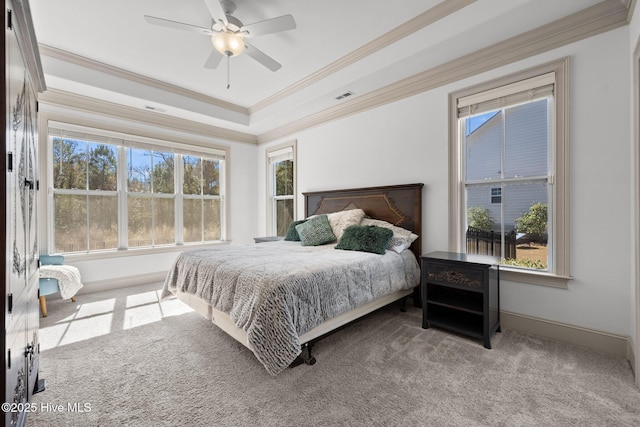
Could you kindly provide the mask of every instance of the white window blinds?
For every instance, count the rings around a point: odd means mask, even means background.
[[[168,141],[164,141],[145,137],[131,135],[105,130],[86,127],[72,124],[49,121],[48,132],[50,136],[79,140],[98,143],[115,145],[147,150],[152,150],[158,152],[169,152],[220,160],[224,160],[227,152],[223,149],[215,147],[203,147]]]
[[[457,106],[458,112],[458,118],[462,118],[534,100],[553,95],[555,83],[555,73],[549,73],[510,84],[494,89],[459,98]]]
[[[272,151],[267,153],[267,158],[268,156],[269,163],[275,163],[287,160],[293,160],[293,146],[290,146]]]

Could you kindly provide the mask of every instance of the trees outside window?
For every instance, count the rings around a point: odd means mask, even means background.
[[[184,153],[172,148],[165,150],[160,147],[148,147],[98,136],[65,137],[63,130],[53,129],[50,133],[52,166],[50,223],[53,229],[51,246],[56,253],[84,252],[216,241],[222,239],[222,173],[224,166],[224,152],[215,155]]]
[[[150,246],[175,243],[175,223],[174,167],[174,153],[142,149],[128,148],[126,152],[127,164],[128,247]]]
[[[269,209],[269,235],[285,236],[289,226],[295,217],[295,143],[277,148],[267,151],[267,165],[269,189],[269,197],[268,201]]]
[[[220,204],[219,200],[220,190],[220,163],[213,160],[190,156],[183,156],[184,167],[183,192],[184,202],[183,206],[184,230],[184,242],[196,242],[220,239]]]
[[[117,181],[117,151],[115,147],[103,144],[71,139],[56,138],[53,141],[53,179],[55,191],[53,196],[54,204],[54,218],[56,242],[55,248],[56,252],[71,252],[85,250],[114,249],[118,247],[118,231],[117,220],[118,216]]]

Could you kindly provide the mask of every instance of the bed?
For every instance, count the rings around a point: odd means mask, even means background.
[[[415,234],[407,250],[387,250],[380,254],[351,250],[337,250],[341,241],[314,246],[304,245],[299,241],[278,241],[248,245],[232,245],[183,252],[176,260],[168,274],[163,287],[162,299],[177,297],[252,351],[270,374],[275,375],[297,362],[316,363],[310,352],[313,344],[326,335],[384,306],[397,301],[404,302],[412,294],[417,304],[420,276],[418,262],[421,244],[422,183],[303,193],[305,200],[305,218],[312,218],[314,223],[322,217],[337,218],[363,211],[368,224],[379,225],[377,219]]]

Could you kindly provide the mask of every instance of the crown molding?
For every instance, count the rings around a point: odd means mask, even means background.
[[[200,101],[243,114],[249,115],[280,101],[309,86],[376,52],[385,47],[475,2],[477,0],[446,0],[337,60],[271,96],[247,108],[193,91],[119,68],[56,48],[43,44],[38,44],[42,55],[57,59],[144,85]]]
[[[203,102],[212,105],[229,110],[248,115],[249,111],[247,108],[193,91],[135,73],[97,61],[46,45],[40,44],[40,53],[45,56],[57,59],[89,69],[110,75],[167,92]]]
[[[15,22],[13,26],[9,27],[5,21],[7,31],[14,31],[20,47],[24,52],[23,59],[29,72],[37,92],[44,92],[46,85],[34,28],[30,8],[28,1],[16,0],[11,3],[13,10],[13,15]]]
[[[253,135],[172,116],[147,111],[85,96],[65,91],[54,89],[49,89],[38,97],[39,103],[54,105],[82,112],[88,112],[104,116],[148,124],[161,128],[180,131],[228,141],[257,144],[257,137]]]
[[[628,9],[631,9],[631,5],[637,0],[619,0],[623,5],[625,7]]]
[[[258,135],[254,135],[156,113],[144,111],[63,91],[50,89],[39,97],[40,101],[64,106],[71,109],[84,110],[126,119],[140,121],[167,128],[176,129],[231,141],[255,144],[268,142],[335,120],[389,103],[475,75],[628,24],[637,0],[605,0],[595,5],[566,17],[440,65],[384,87]],[[367,44],[268,98],[248,108],[244,107],[86,58],[46,45],[39,45],[41,54],[151,87],[214,105],[229,110],[249,115],[280,101],[379,50],[471,4],[476,0],[446,0]]]
[[[635,0],[607,0],[563,18],[445,63],[327,109],[258,135],[258,143],[265,143],[335,120],[402,99],[487,71],[620,27],[627,24],[631,5]]]
[[[627,22],[631,22],[637,1],[638,0],[620,0],[623,4],[628,10],[628,15]]]
[[[251,114],[268,107],[321,80],[372,54],[373,54],[405,37],[434,23],[475,2],[477,0],[446,0],[388,32],[320,69],[306,77],[248,108],[249,113]]]

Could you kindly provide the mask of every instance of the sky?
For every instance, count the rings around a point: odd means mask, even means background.
[[[467,136],[472,133],[490,119],[494,116],[500,112],[498,111],[492,111],[487,113],[471,117],[467,119],[466,128]]]

